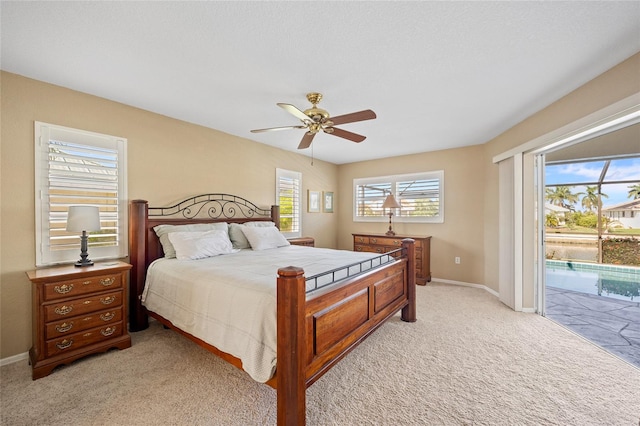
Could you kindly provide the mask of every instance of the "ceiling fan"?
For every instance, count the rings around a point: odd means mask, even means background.
[[[314,92],[306,95],[308,101],[312,104],[312,108],[303,111],[290,104],[282,103],[276,104],[302,121],[302,125],[278,127],[262,129],[251,130],[252,133],[296,129],[307,129],[297,149],[308,148],[311,144],[315,135],[321,131],[325,133],[344,138],[357,143],[361,142],[367,138],[364,136],[334,127],[334,126],[349,123],[367,120],[376,118],[375,112],[371,110],[367,110],[331,117],[327,111],[316,106],[322,98],[322,94]]]

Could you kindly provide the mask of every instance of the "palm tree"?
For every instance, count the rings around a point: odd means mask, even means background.
[[[635,200],[640,198],[640,184],[636,184],[634,185],[628,186],[629,190],[628,194],[628,198],[631,198]]]
[[[574,210],[573,204],[577,202],[579,197],[583,193],[571,194],[571,188],[567,186],[557,186],[553,191],[549,188],[546,189],[546,197],[548,201],[552,204],[560,206],[568,209],[572,211]]]
[[[598,194],[598,190],[597,186],[586,186],[586,192],[583,196],[581,201],[582,207],[590,211],[597,209],[599,201]],[[603,197],[608,198],[608,195],[601,193],[600,196]]]

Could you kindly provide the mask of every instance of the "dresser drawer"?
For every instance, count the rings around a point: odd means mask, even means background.
[[[115,323],[122,320],[122,309],[119,307],[115,309],[106,310],[83,316],[75,317],[46,324],[45,336],[46,340],[68,335],[92,328]]]
[[[354,250],[354,251],[363,252],[370,252],[382,254],[386,252],[385,248],[381,246],[363,245],[355,245]]]
[[[410,238],[414,240],[414,246],[416,261],[415,267],[416,271],[416,282],[422,285],[431,280],[430,263],[430,241],[431,237],[427,236],[389,235],[381,234],[353,234],[354,251],[363,252],[369,252],[381,254],[389,252],[401,248],[403,239]]]
[[[369,239],[368,237],[360,236],[354,236],[354,243],[361,244],[369,244]]]
[[[114,309],[121,306],[123,302],[123,293],[120,289],[119,291],[68,301],[58,303],[50,304],[44,306],[45,314],[45,322],[56,321],[62,318],[69,318],[74,316],[81,315],[106,309]]]
[[[80,348],[111,339],[119,336],[123,334],[123,322],[117,323],[91,329],[85,331],[54,339],[47,341],[46,346],[46,356],[51,357],[66,352],[70,352]]]
[[[122,278],[122,274],[118,273],[116,274],[110,274],[88,277],[81,279],[63,281],[52,283],[48,283],[44,285],[44,300],[47,301],[79,296],[86,294],[123,287]]]

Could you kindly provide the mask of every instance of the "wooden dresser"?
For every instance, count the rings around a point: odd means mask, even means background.
[[[49,375],[57,365],[67,364],[87,355],[106,351],[111,348],[125,349],[131,346],[131,340],[127,330],[126,313],[126,278],[131,265],[118,261],[96,262],[94,266],[78,267],[70,265],[40,269],[26,272],[32,283],[33,314],[32,329],[33,346],[29,352],[33,380]]]
[[[385,234],[374,234],[358,233],[353,235],[354,247],[354,251],[374,252],[382,254],[400,247],[403,239],[408,238],[415,240],[416,268],[416,283],[420,285],[424,285],[431,280],[430,261],[430,236],[417,236],[401,235],[389,236]]]

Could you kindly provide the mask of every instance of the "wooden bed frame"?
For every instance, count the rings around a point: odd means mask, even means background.
[[[277,413],[278,425],[304,425],[306,414],[305,390],[390,317],[401,311],[401,320],[409,322],[416,322],[415,283],[415,260],[413,240],[405,239],[401,250],[394,254],[394,261],[307,293],[304,271],[294,266],[284,267],[278,270],[277,285],[277,360],[275,376],[266,383],[277,390]],[[129,220],[129,247],[131,270],[129,299],[131,332],[139,331],[148,328],[148,315],[180,333],[237,367],[242,368],[241,360],[177,328],[166,319],[145,309],[140,300],[144,287],[147,268],[152,261],[163,256],[162,248],[153,228],[160,224],[182,224],[223,222],[272,221],[279,225],[279,206],[262,209],[242,198],[226,194],[206,194],[185,200],[173,206],[160,208],[149,207],[146,200],[134,200],[130,203]],[[201,217],[204,211],[206,218]]]

